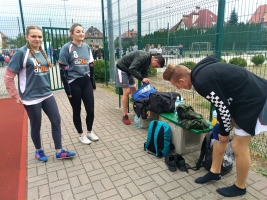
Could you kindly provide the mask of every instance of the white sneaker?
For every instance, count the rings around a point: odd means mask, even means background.
[[[87,137],[93,141],[95,141],[99,140],[99,137],[93,133],[93,131],[90,132],[92,133],[87,133]]]
[[[82,134],[82,135],[78,137],[79,141],[84,144],[91,144],[91,141],[87,138],[85,134]]]

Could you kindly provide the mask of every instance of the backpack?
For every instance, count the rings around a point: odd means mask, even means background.
[[[133,93],[133,97],[134,101],[136,101],[144,98],[148,98],[150,94],[156,92],[156,90],[150,83],[146,83],[144,84],[137,90]]]
[[[151,93],[149,96],[149,107],[148,109],[153,112],[160,114],[163,113],[174,112],[175,106],[175,102],[178,95],[181,100],[181,95],[175,92],[154,92],[156,93]]]
[[[208,132],[203,141],[201,149],[200,156],[196,164],[195,170],[196,168],[197,170],[202,166],[207,170],[209,171],[211,167],[212,163],[212,158],[213,144],[211,144],[213,137],[213,136],[212,132]],[[222,176],[228,173],[232,170],[234,161],[234,153],[232,147],[232,141],[230,140],[227,145],[226,151],[224,156],[221,168],[221,174]]]
[[[172,134],[170,126],[165,122],[156,120],[152,120],[149,125],[148,130],[147,139],[145,143],[144,144],[144,150],[146,150],[146,149],[153,153],[156,157],[160,157],[165,156],[169,154],[171,149],[174,149],[174,146],[171,141],[172,139]]]

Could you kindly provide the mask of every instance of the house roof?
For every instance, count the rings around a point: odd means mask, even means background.
[[[249,23],[254,23],[267,22],[267,4],[263,5],[261,5],[257,8],[255,12],[251,17],[249,21]]]
[[[5,34],[0,31],[0,34],[2,38],[8,38]]]
[[[138,32],[133,29],[132,30],[126,31],[121,35],[121,38],[136,38],[138,33]]]
[[[217,15],[216,15],[207,9],[201,9],[203,10],[199,10],[191,12],[189,15],[184,15],[182,19],[175,25],[170,29],[170,32],[176,31],[182,22],[184,23],[186,28],[188,29],[193,27],[194,28],[208,28],[214,26],[215,23],[216,25],[217,19]]]
[[[92,26],[85,32],[85,38],[102,38],[103,36],[102,32],[101,32],[96,28]]]

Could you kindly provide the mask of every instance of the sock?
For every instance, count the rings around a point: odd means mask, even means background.
[[[219,194],[225,197],[237,197],[235,196],[245,195],[246,193],[246,188],[243,189],[239,188],[234,184],[234,185],[228,187],[220,188],[216,190]]]
[[[216,174],[213,173],[209,171],[207,174],[202,177],[200,177],[196,179],[195,180],[196,183],[205,183],[211,180],[219,180],[221,179],[221,175],[220,173]]]

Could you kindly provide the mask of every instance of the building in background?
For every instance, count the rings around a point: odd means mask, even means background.
[[[253,24],[257,24],[262,23],[262,27],[267,28],[267,4],[263,5],[258,6],[255,12],[251,17],[249,21],[250,24],[255,23]]]
[[[200,7],[198,6],[196,6],[196,10],[187,15],[183,15],[183,18],[176,24],[171,28],[170,27],[170,32],[174,32],[177,30],[182,29],[186,30],[192,28],[202,28],[204,29],[212,27],[215,25],[216,25],[217,19],[217,15],[214,14],[214,13],[207,9],[200,9]]]
[[[0,54],[4,53],[2,51],[2,49],[4,49],[8,48],[7,44],[8,40],[8,38],[4,33],[0,31]]]
[[[98,31],[100,30],[92,26],[85,32],[85,42],[90,45],[95,46],[101,46],[102,48],[103,44],[103,35],[101,31]]]

